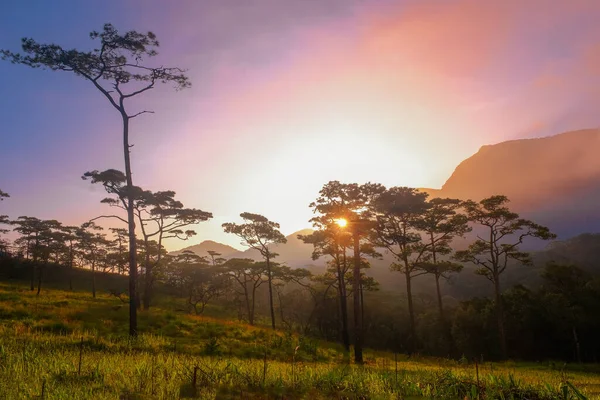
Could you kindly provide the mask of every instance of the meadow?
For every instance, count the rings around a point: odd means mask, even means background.
[[[189,398],[212,399],[244,398],[263,399],[410,399],[424,398],[459,399],[600,399],[600,369],[595,366],[546,362],[542,363],[475,363],[466,361],[415,357],[367,350],[365,366],[354,365],[338,345],[292,334],[211,317],[193,316],[174,311],[167,304],[140,314],[140,331],[145,332],[135,339],[127,337],[127,306],[117,298],[101,291],[94,300],[88,292],[46,289],[38,296],[22,283],[1,283],[0,288],[0,399],[166,399]]]

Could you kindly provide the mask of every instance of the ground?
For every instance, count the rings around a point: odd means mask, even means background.
[[[106,292],[100,292],[95,300],[89,292],[67,291],[49,288],[42,291],[39,297],[23,283],[3,282],[0,286],[0,399],[175,399],[179,398],[232,399],[398,399],[436,398],[445,399],[600,399],[600,367],[591,365],[566,365],[560,362],[528,363],[511,362],[475,364],[453,360],[410,357],[381,352],[366,351],[366,366],[354,365],[338,345],[296,335],[211,317],[198,317],[175,311],[166,304],[140,313],[140,336],[133,341],[127,336],[128,306]]]

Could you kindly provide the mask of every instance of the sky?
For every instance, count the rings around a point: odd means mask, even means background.
[[[165,85],[136,100],[132,110],[155,110],[134,120],[131,133],[134,184],[150,190],[174,190],[184,205],[212,212],[215,218],[196,227],[198,235],[186,242],[170,241],[166,248],[173,250],[209,239],[239,247],[239,239],[221,232],[222,222],[239,222],[240,212],[260,213],[279,223],[285,235],[310,226],[311,211],[308,206],[326,181],[377,182],[390,186],[441,187],[457,165],[484,145],[522,138],[540,137],[577,129],[600,127],[600,2],[593,0],[507,0],[503,1],[455,0],[299,0],[107,1],[99,3],[60,0],[0,1],[0,48],[18,51],[22,36],[71,48],[92,49],[88,33],[109,21],[119,30],[153,31],[161,42],[160,53],[150,64],[186,68],[193,87],[180,92]],[[89,83],[66,72],[41,71],[0,61],[0,189],[12,195],[0,204],[0,213],[14,218],[25,215],[77,224],[108,211],[99,201],[104,197],[103,189],[80,179],[83,172],[110,168],[123,169],[120,116]]]

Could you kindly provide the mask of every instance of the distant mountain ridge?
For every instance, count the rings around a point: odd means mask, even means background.
[[[493,145],[483,145],[477,153],[460,163],[441,189],[420,189],[435,197],[446,197],[477,200],[497,194],[504,194],[511,200],[510,207],[524,216],[548,226],[562,238],[568,238],[584,232],[600,232],[600,146],[600,129],[588,129],[568,132],[553,136],[533,139],[512,140]]]
[[[239,250],[227,245],[210,240],[206,240],[196,245],[189,246],[179,250],[168,253],[174,255],[180,254],[184,251],[191,251],[200,256],[208,256],[208,251],[215,251],[221,254],[222,257],[227,258],[232,258],[231,255],[239,253]]]
[[[274,261],[292,267],[303,267],[311,262],[313,246],[304,243],[297,237],[299,234],[306,235],[312,233],[313,229],[304,229],[287,236],[287,243],[275,245],[271,246],[272,251],[278,254]],[[201,256],[207,256],[209,250],[220,252],[222,257],[227,259],[236,258],[247,258],[255,260],[262,260],[262,257],[258,251],[253,249],[248,249],[241,251],[230,246],[213,241],[207,240],[199,244],[187,247],[169,254],[175,255],[187,250],[195,253]],[[317,260],[316,264],[320,264]]]

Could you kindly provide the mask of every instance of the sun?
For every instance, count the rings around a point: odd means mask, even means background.
[[[348,223],[349,222],[345,219],[343,218],[339,218],[334,220],[337,225],[342,228],[346,227]]]

